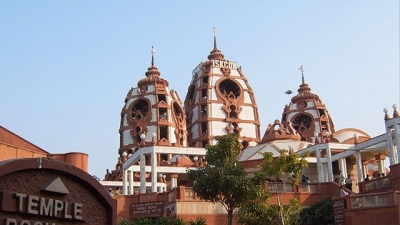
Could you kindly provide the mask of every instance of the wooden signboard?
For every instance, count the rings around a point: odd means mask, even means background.
[[[132,218],[143,217],[158,217],[163,215],[164,213],[164,205],[162,201],[156,201],[154,202],[134,203],[131,206],[131,216]]]
[[[345,199],[343,198],[335,198],[331,201],[333,201],[333,209],[334,221],[334,225],[345,225],[345,201],[344,203]]]

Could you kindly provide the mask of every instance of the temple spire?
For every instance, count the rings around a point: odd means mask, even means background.
[[[152,57],[151,66],[154,67],[154,55],[156,51],[155,51],[153,46],[152,45],[152,50],[151,51]]]
[[[214,37],[214,50],[217,50],[217,46],[216,33],[216,29],[217,28],[213,27]]]
[[[302,66],[298,69],[301,71],[302,75],[302,84],[306,83],[305,82],[304,73],[303,65],[300,65]]]
[[[209,60],[224,60],[224,56],[220,50],[218,50],[217,46],[216,33],[216,29],[217,28],[213,27],[214,37],[214,47],[212,51],[211,51],[209,56],[208,57]]]
[[[152,56],[151,65],[148,69],[148,71],[144,74],[147,76],[153,75],[156,76],[160,76],[160,72],[159,72],[157,67],[155,66],[154,65],[154,56],[156,52],[153,46],[152,47],[151,54]],[[138,86],[140,86],[139,83]]]

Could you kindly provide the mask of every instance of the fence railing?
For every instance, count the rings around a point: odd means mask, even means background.
[[[389,193],[381,193],[377,194],[371,194],[359,196],[355,195],[350,197],[351,199],[351,207],[355,209],[360,208],[370,207],[389,206],[390,204],[390,199],[388,198],[394,198],[394,194],[390,195]]]
[[[381,188],[388,187],[390,186],[390,182],[388,177],[383,177],[385,178],[382,178],[365,182],[365,191],[369,191]]]
[[[290,184],[283,183],[277,182],[268,182],[267,190],[272,193],[279,192],[285,193],[286,192],[293,192],[312,193],[318,193],[317,184],[309,184],[311,183],[304,184],[300,184],[297,186],[293,186]]]

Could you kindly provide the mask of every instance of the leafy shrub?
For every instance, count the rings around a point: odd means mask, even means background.
[[[191,220],[189,221],[189,225],[206,225],[206,221],[205,219],[201,217],[197,217],[195,220]]]
[[[305,208],[301,211],[300,215],[302,220],[304,224],[311,225],[318,225],[322,224],[329,225],[333,225],[332,198],[326,198],[328,199],[321,200],[311,205],[307,208]]]

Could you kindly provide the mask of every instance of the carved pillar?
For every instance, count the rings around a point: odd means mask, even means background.
[[[124,170],[124,169],[120,172],[124,173],[122,174],[123,180],[122,178],[123,182],[123,194],[125,195],[129,194],[128,191],[128,182],[127,184],[128,178],[128,170]]]
[[[134,194],[134,188],[133,184],[134,180],[134,173],[133,171],[129,171],[129,194],[132,195]]]
[[[365,179],[368,174],[369,176],[368,170],[368,166],[367,166],[369,162],[370,161],[363,161],[363,181]]]
[[[178,174],[171,174],[170,177],[171,177],[171,181],[170,184],[171,190],[176,187],[177,187],[177,182]]]
[[[359,152],[357,149],[356,154],[356,162],[357,172],[357,176],[358,182],[362,182],[363,180],[363,166],[361,156],[360,150]]]
[[[394,144],[394,148],[396,149],[396,153],[398,158],[397,159],[397,163],[399,163],[400,161],[400,155],[399,153],[400,149],[399,145],[400,147],[400,131],[399,124],[394,124],[394,128],[392,132],[392,138],[393,138],[395,143]],[[394,139],[393,137],[394,135]]]
[[[157,192],[157,157],[153,147],[153,150],[151,154],[151,178],[152,192]]]
[[[347,178],[347,170],[346,159],[344,158],[342,158],[338,160],[339,170],[340,170],[342,175],[346,178]]]
[[[329,182],[328,175],[329,172],[328,167],[328,163],[326,162],[327,163],[323,163],[323,168],[324,174],[323,178],[324,180],[322,181],[326,182]]]
[[[324,171],[323,166],[321,160],[321,154],[319,149],[316,150],[317,164],[317,168],[318,178],[318,182],[324,182]]]
[[[140,193],[146,193],[146,179],[145,162],[146,164],[145,160],[145,156],[144,154],[140,154]]]
[[[389,151],[390,166],[398,163],[398,159],[397,155],[398,155],[397,151],[395,149],[394,143],[392,137],[392,130],[391,128],[387,126],[386,129],[387,146]]]
[[[384,161],[386,158],[386,156],[384,155],[376,155],[375,158],[377,160],[378,166],[378,171],[381,176],[383,174],[381,173],[386,173],[384,162]]]
[[[331,150],[329,144],[326,144],[326,149],[328,169],[328,181],[331,182],[333,181],[333,172],[332,165],[331,154]]]

